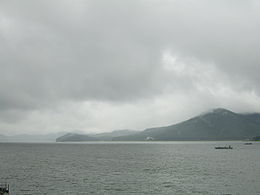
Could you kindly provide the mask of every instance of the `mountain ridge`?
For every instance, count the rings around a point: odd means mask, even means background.
[[[136,133],[137,131],[126,129],[122,129],[124,130],[115,130],[111,132],[106,132],[94,134],[87,134],[71,133],[67,133],[57,138],[56,137],[56,142],[66,142],[83,141],[112,141],[112,140],[114,137],[131,135],[132,134]]]
[[[216,108],[176,124],[166,126],[149,128],[139,132],[130,130],[119,130],[105,133],[93,134],[77,134],[69,133],[60,137],[56,139],[57,142],[76,141],[144,141],[148,140],[159,141],[184,141],[207,140],[233,140],[250,139],[260,135],[260,113],[242,113],[242,114],[233,112],[229,110],[222,108]]]
[[[260,113],[248,114],[239,114],[226,109],[218,108],[201,114],[179,123],[172,125],[160,127],[150,128],[143,131],[137,134],[129,136],[122,136],[113,139],[116,141],[145,141],[148,137],[158,141],[166,141],[189,140],[229,140],[248,139],[252,137],[256,136],[260,134]]]

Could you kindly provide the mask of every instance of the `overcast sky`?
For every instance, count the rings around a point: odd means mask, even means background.
[[[79,130],[88,133],[125,129],[141,130],[150,127],[174,124],[212,108],[223,107],[238,112],[260,112],[260,0],[217,0],[213,1],[203,0],[87,0],[46,0],[42,1],[30,0],[0,0],[0,134],[13,134],[28,133],[33,134]]]

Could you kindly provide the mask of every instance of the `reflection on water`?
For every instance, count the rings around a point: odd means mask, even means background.
[[[245,145],[241,142],[156,142],[134,143],[99,143],[79,144],[80,143],[61,144],[4,143],[0,143],[0,182],[6,182],[10,184],[12,195],[61,194],[156,194],[260,194],[260,143],[255,142],[253,145]],[[233,145],[234,150],[215,150],[214,146]]]

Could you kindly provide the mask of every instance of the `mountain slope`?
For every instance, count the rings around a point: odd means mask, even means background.
[[[136,133],[136,131],[130,130],[115,130],[115,131],[103,133],[87,135],[85,134],[72,133],[68,133],[64,135],[57,138],[56,141],[57,142],[66,142],[89,141],[112,141],[112,140],[114,137],[131,135],[132,134]]]
[[[145,140],[149,137],[151,137],[155,140],[160,141],[183,140],[230,140],[247,139],[255,136],[260,135],[260,118],[258,114],[239,114],[232,112],[228,110],[219,108],[220,109],[215,109],[210,112],[203,114],[180,123],[170,126],[162,127],[147,129],[137,134],[129,136],[121,136],[113,139],[116,140],[122,140],[137,141]]]
[[[260,114],[258,113],[253,113],[249,114],[244,114],[244,117],[251,121],[256,123],[260,125]]]
[[[107,132],[91,135],[89,136],[94,137],[100,139],[98,140],[107,141],[111,141],[114,137],[125,136],[131,135],[137,133],[137,131],[125,129],[123,130],[115,130],[111,132]]]
[[[78,141],[76,142],[81,141],[98,141],[98,139],[93,137],[91,137],[87,135],[78,134],[74,133],[68,133],[62,136],[57,138],[56,141],[57,142],[73,142]]]

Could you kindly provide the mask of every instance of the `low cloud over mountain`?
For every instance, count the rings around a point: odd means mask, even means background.
[[[108,2],[89,0],[67,1],[69,0],[21,1],[0,1],[0,133],[6,134],[59,132],[65,129],[79,129],[87,133],[126,128],[137,129],[179,122],[212,107],[224,107],[237,111],[260,111],[259,62],[260,41],[259,37],[260,25],[260,2],[255,0],[243,1],[217,1],[211,2],[204,0],[194,1],[182,0],[170,1],[138,0],[124,1],[112,0]]]

